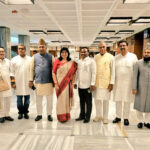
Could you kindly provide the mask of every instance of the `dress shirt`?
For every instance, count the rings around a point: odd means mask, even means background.
[[[84,89],[89,88],[92,84],[93,86],[95,85],[96,75],[96,64],[94,60],[95,59],[89,58],[91,57],[87,57],[84,59],[79,60],[78,65],[77,75],[78,85],[79,88]]]

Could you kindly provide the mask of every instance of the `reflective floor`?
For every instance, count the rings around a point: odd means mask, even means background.
[[[114,119],[115,115],[115,111],[114,102],[110,101],[109,124],[105,125],[101,122],[96,123],[92,121],[95,116],[95,106],[93,102],[93,107],[92,116],[90,123],[86,124],[82,122],[76,122],[74,119],[78,117],[79,111],[79,101],[76,89],[75,91],[75,105],[71,113],[72,119],[68,122],[63,124],[58,122],[57,121],[55,113],[56,101],[56,97],[54,94],[53,114],[54,122],[48,122],[47,119],[46,112],[43,112],[43,118],[40,122],[35,122],[34,120],[36,116],[35,101],[34,95],[31,96],[30,113],[30,119],[28,120],[23,119],[18,121],[17,117],[16,98],[14,95],[12,102],[11,112],[11,116],[14,117],[15,121],[11,122],[6,121],[2,124],[0,124],[0,150],[150,150],[150,130],[146,128],[138,129],[136,126],[138,122],[136,118],[135,111],[131,108],[130,119],[130,126],[126,127],[122,124],[112,124],[112,120]],[[42,102],[45,108],[45,101]]]

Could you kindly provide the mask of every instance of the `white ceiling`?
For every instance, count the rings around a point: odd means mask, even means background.
[[[42,37],[48,41],[50,45],[61,45],[57,43],[53,43],[50,41],[71,41],[70,45],[83,46],[88,46],[92,44],[96,37],[100,36],[99,33],[102,30],[114,30],[117,32],[120,30],[134,30],[134,34],[145,29],[146,28],[150,27],[150,25],[133,25],[109,26],[105,26],[110,17],[133,17],[134,20],[141,16],[150,16],[150,4],[123,4],[122,0],[35,0],[35,5],[5,5],[0,2],[0,26],[5,26],[10,27],[11,33],[15,35],[18,34],[25,34],[30,35],[31,41],[38,41],[38,39]],[[28,30],[45,30],[43,31],[52,30],[60,30],[64,35],[45,35],[47,34],[39,35],[35,35]],[[12,14],[12,10],[16,10],[19,12],[16,14]],[[126,37],[131,35],[122,35],[122,38]],[[109,37],[115,36],[119,36],[114,34]]]

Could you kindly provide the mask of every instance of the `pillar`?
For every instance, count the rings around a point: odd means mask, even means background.
[[[10,35],[10,28],[4,27],[0,27],[0,46],[1,46],[5,48],[6,56],[8,59],[11,59],[11,50]]]
[[[30,56],[30,37],[27,35],[18,35],[19,40],[19,44],[24,44],[26,48],[26,54]]]

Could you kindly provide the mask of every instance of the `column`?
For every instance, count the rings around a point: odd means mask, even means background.
[[[30,56],[30,37],[27,35],[18,35],[19,40],[19,44],[24,44],[26,48],[26,54]]]
[[[4,47],[5,48],[6,56],[9,60],[11,57],[11,50],[10,35],[10,28],[4,27],[0,27],[0,46]]]

